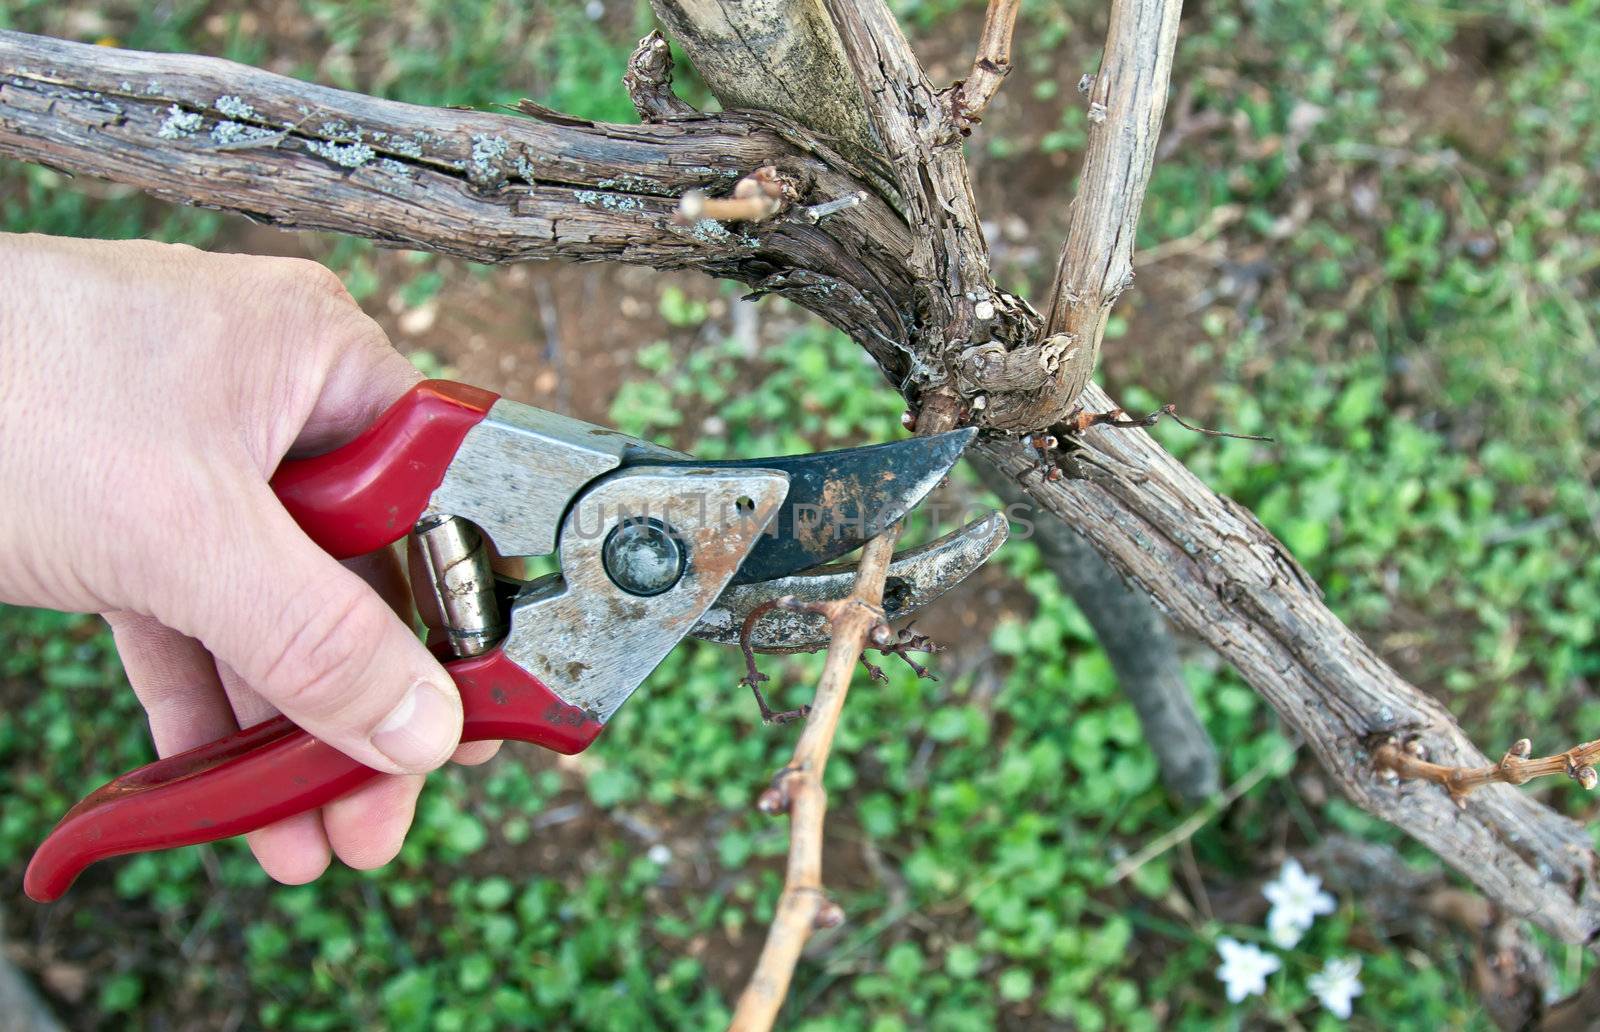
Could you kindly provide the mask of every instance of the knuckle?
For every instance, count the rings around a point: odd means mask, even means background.
[[[337,275],[325,266],[313,260],[288,257],[252,258],[243,288],[259,297],[271,298],[270,307],[299,327],[300,332],[321,336],[319,330],[331,324],[336,326],[342,314],[360,309]]]
[[[332,355],[389,347],[387,336],[376,321],[366,314],[348,291],[339,276],[320,263],[304,259],[276,259],[288,263],[284,270],[293,300],[292,305],[302,311],[308,323],[312,343],[319,345]]]
[[[375,364],[385,358],[387,353],[392,353],[393,349],[385,333],[377,322],[358,308],[352,307],[340,322],[337,345],[342,352],[363,356],[369,364]]]
[[[325,265],[309,259],[287,257],[274,259],[288,280],[300,289],[312,295],[350,303],[354,303],[340,277]]]
[[[316,593],[310,606],[291,605],[292,614],[285,621],[286,632],[276,638],[281,648],[269,658],[257,688],[272,694],[272,700],[282,708],[322,716],[338,713],[349,706],[373,668],[386,631],[386,614],[367,597],[364,588],[341,582]]]

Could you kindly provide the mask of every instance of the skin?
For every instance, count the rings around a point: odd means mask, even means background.
[[[339,564],[304,536],[273,496],[267,481],[282,459],[324,452],[349,440],[420,378],[326,268],[304,260],[216,254],[146,241],[106,242],[0,234],[0,514],[0,602],[104,615],[161,756],[187,750],[282,712],[317,737],[387,775],[333,804],[251,833],[248,844],[267,873],[285,884],[311,881],[337,856],[352,868],[373,869],[393,859],[410,824],[423,774],[448,760],[484,762],[499,743],[459,744],[462,708],[452,681],[411,630],[409,590],[392,550]]]

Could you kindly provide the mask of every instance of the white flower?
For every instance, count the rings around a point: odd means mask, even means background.
[[[1274,945],[1282,949],[1291,949],[1295,947],[1308,929],[1295,921],[1293,916],[1286,908],[1274,907],[1268,912],[1267,923],[1268,935]]]
[[[1287,948],[1298,942],[1301,935],[1312,926],[1317,916],[1332,913],[1336,905],[1335,899],[1321,888],[1322,882],[1320,876],[1309,874],[1296,859],[1291,858],[1284,861],[1276,880],[1268,883],[1263,888],[1263,895],[1273,904],[1268,916],[1268,928],[1274,942]]]
[[[1341,1019],[1347,1019],[1351,1016],[1353,998],[1363,993],[1363,987],[1358,977],[1363,963],[1359,957],[1329,958],[1322,971],[1309,977],[1307,985],[1327,1010]]]
[[[666,866],[672,860],[672,853],[669,847],[662,843],[656,843],[649,848],[647,855],[648,860],[658,866]]]
[[[1266,988],[1266,977],[1279,970],[1281,962],[1278,957],[1264,952],[1254,944],[1241,943],[1229,937],[1223,937],[1218,940],[1218,949],[1223,962],[1215,974],[1224,984],[1229,1002],[1237,1003],[1249,996],[1263,994]]]

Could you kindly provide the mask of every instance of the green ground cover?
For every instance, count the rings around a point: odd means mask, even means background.
[[[1104,378],[1130,409],[1175,398],[1208,424],[1275,437],[1271,446],[1157,431],[1209,483],[1255,510],[1326,588],[1331,605],[1409,676],[1444,700],[1490,753],[1526,733],[1543,752],[1593,738],[1600,723],[1600,491],[1600,303],[1600,69],[1600,4],[1225,1],[1194,6],[1184,25],[1168,138],[1146,205],[1138,286],[1114,323]],[[676,650],[580,765],[512,747],[486,769],[431,777],[407,848],[384,872],[335,872],[307,888],[273,888],[236,842],[110,864],[46,912],[22,900],[19,875],[32,847],[73,800],[151,753],[107,633],[91,618],[0,607],[0,763],[8,788],[0,818],[0,880],[9,934],[62,1010],[83,1027],[214,1027],[228,1019],[283,1029],[711,1026],[723,1020],[776,899],[785,832],[750,806],[793,734],[761,728],[730,653],[690,643]],[[1333,1027],[1305,980],[1337,954],[1364,958],[1358,1028],[1488,1028],[1469,982],[1473,947],[1463,936],[1388,934],[1348,895],[1284,959],[1265,996],[1229,1005],[1213,975],[1219,934],[1266,944],[1257,893],[1283,853],[1341,831],[1395,844],[1417,866],[1430,857],[1328,792],[1264,704],[1231,672],[1195,652],[1187,672],[1230,781],[1264,770],[1268,776],[1176,850],[1107,888],[1115,863],[1184,820],[1087,625],[1028,544],[1013,542],[997,560],[1018,587],[922,681],[893,666],[887,685],[857,685],[830,765],[830,881],[852,919],[800,968],[787,1019],[796,1028]],[[199,4],[161,5],[0,4],[0,25],[149,49],[200,50],[411,101],[485,106],[525,97],[590,118],[630,119],[619,81],[628,47],[650,21],[630,4],[359,3]],[[902,406],[851,342],[766,300],[764,309],[796,325],[754,353],[714,318],[738,293],[687,277],[648,280],[662,340],[637,351],[610,407],[616,426],[720,458],[893,438]],[[1036,293],[1049,276],[1084,120],[1073,88],[1104,29],[1099,4],[1026,4],[1017,71],[972,144],[979,191],[1004,276]],[[0,228],[227,245],[232,221],[0,162]],[[454,282],[505,275],[432,258],[398,261],[356,241],[312,241],[362,301],[448,302]],[[926,53],[965,55],[981,3],[898,3]],[[815,656],[766,663],[786,704],[803,702]],[[1548,942],[1561,989],[1572,989],[1594,962]],[[1556,782],[1535,789],[1577,817],[1596,817],[1589,796]],[[433,372],[452,368],[448,342],[417,358]]]

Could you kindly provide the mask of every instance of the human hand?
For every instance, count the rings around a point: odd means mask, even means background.
[[[309,540],[278,503],[267,482],[283,457],[324,452],[353,437],[420,378],[326,268],[309,261],[216,254],[144,241],[102,242],[0,234],[0,525],[0,601],[105,615],[161,756],[187,750],[282,712],[313,735],[386,774],[341,800],[250,834],[250,846],[268,874],[288,884],[309,881],[326,869],[331,852],[356,869],[382,866],[396,854],[410,823],[423,773],[448,759],[480,763],[494,753],[494,742],[457,746],[463,713],[453,682],[410,630],[410,590],[389,550],[339,564]]]

